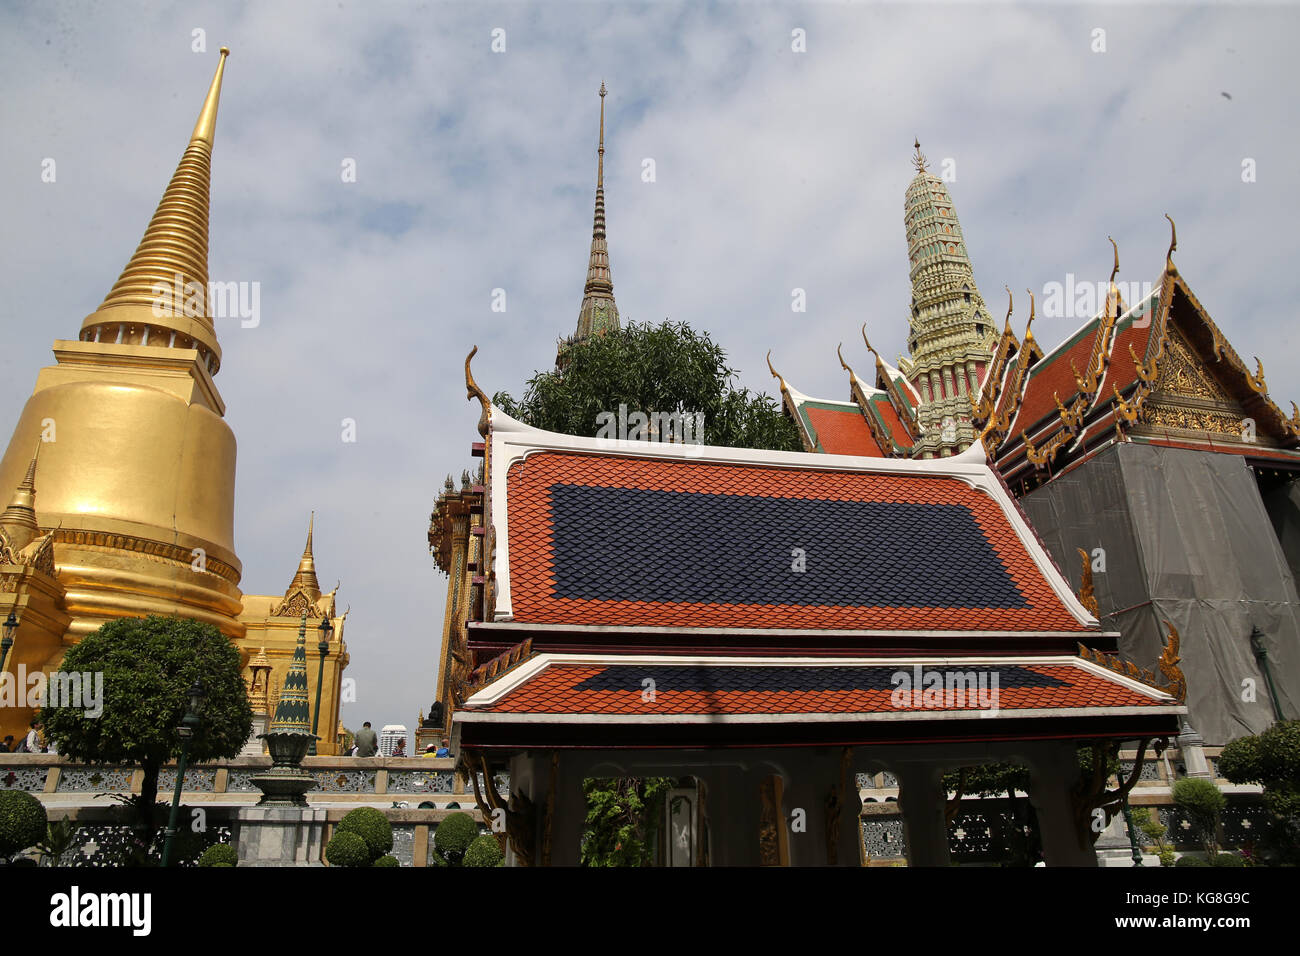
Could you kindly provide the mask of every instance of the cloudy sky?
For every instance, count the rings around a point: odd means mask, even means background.
[[[804,393],[848,398],[834,348],[867,367],[858,326],[891,358],[903,348],[910,291],[902,215],[914,136],[936,168],[951,159],[951,190],[982,292],[996,317],[1005,313],[1005,284],[1017,291],[1017,327],[1028,317],[1023,289],[1108,277],[1111,234],[1120,246],[1122,280],[1156,280],[1168,242],[1167,211],[1178,221],[1180,270],[1244,358],[1260,355],[1275,399],[1300,398],[1293,226],[1299,215],[1295,113],[1297,9],[1276,6],[958,5],[271,3],[7,3],[0,11],[0,436],[8,436],[55,339],[73,338],[127,263],[182,152],[223,45],[230,46],[212,170],[211,277],[261,283],[261,323],[217,322],[225,359],[217,379],[239,445],[236,538],[247,593],[281,593],[293,575],[311,508],[320,580],[353,609],[346,634],[359,693],[344,722],[413,723],[432,698],[446,584],[427,553],[427,520],[445,475],[471,466],[477,407],[465,402],[461,363],[474,343],[479,384],[516,393],[576,324],[590,239],[600,81],[608,84],[606,178],[610,251],[616,297],[625,320],[683,320],[714,335],[748,387],[773,391],[763,353]],[[1051,346],[1080,323],[1072,317],[1037,322],[1038,341]],[[57,160],[57,182],[41,182],[43,159]],[[794,288],[806,290],[807,313],[791,313]],[[342,419],[356,420],[357,442],[342,442]],[[492,311],[493,289],[506,290],[506,312]],[[343,182],[344,161],[355,161],[357,182]]]

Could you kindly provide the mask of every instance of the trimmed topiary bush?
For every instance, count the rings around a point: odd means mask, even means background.
[[[238,859],[237,849],[228,844],[214,844],[203,851],[198,860],[197,865],[201,867],[226,866],[236,866]]]
[[[0,859],[7,859],[20,852],[41,842],[46,837],[48,820],[45,808],[40,801],[25,791],[13,790],[0,791]]]
[[[380,810],[373,807],[361,807],[353,810],[344,816],[336,829],[336,833],[354,833],[364,840],[368,848],[370,861],[374,861],[390,851],[393,845],[393,836],[391,824]]]
[[[1211,866],[1218,867],[1246,867],[1246,860],[1239,854],[1225,852],[1217,855],[1211,862]]]
[[[395,857],[391,855],[382,855],[371,865],[375,867],[400,867],[400,861]]]
[[[464,855],[478,835],[478,825],[469,814],[461,812],[449,814],[436,828],[434,840],[437,853],[451,866],[461,866]]]
[[[332,866],[347,867],[365,867],[370,865],[370,852],[366,841],[356,833],[343,831],[335,833],[326,848],[325,855],[327,860]]]
[[[497,840],[494,836],[484,834],[475,838],[466,851],[463,858],[463,867],[496,867],[502,865],[504,858]]]
[[[1178,867],[1207,867],[1211,865],[1205,860],[1199,857],[1191,856],[1184,856],[1177,859],[1173,866]]]

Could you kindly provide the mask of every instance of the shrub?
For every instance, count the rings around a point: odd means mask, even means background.
[[[1184,778],[1177,781],[1173,788],[1173,795],[1176,805],[1185,812],[1199,832],[1208,854],[1217,854],[1216,833],[1219,813],[1226,805],[1226,798],[1210,780],[1199,778]]]
[[[42,841],[47,835],[47,815],[44,806],[35,797],[24,791],[6,790],[0,792],[0,858],[6,859]]]
[[[1193,856],[1184,856],[1177,859],[1173,866],[1178,867],[1207,867],[1211,865],[1205,860],[1201,858]]]
[[[478,834],[478,825],[468,813],[457,812],[449,815],[436,827],[434,840],[436,849],[449,866],[461,866],[463,857]]]
[[[200,856],[198,860],[198,866],[204,867],[225,866],[236,866],[238,861],[238,852],[232,845],[219,843],[208,847]]]
[[[463,863],[464,867],[496,867],[502,865],[504,858],[497,840],[494,836],[484,834],[475,838],[464,854]]]
[[[395,857],[391,855],[382,855],[372,865],[375,867],[400,867],[400,861]]]
[[[393,837],[391,824],[380,810],[373,807],[359,807],[346,814],[336,829],[336,833],[352,833],[362,838],[368,847],[370,862],[375,860],[392,850]]]
[[[365,867],[370,865],[370,853],[366,841],[356,833],[343,831],[335,833],[326,848],[325,857],[332,866],[349,867]]]
[[[1216,867],[1246,867],[1245,859],[1240,854],[1230,853],[1219,853],[1213,859],[1210,865]]]

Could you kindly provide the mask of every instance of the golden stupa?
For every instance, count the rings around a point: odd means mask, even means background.
[[[223,50],[186,150],[135,252],[99,307],[83,321],[78,339],[54,341],[56,364],[41,370],[0,464],[0,494],[16,488],[11,505],[0,516],[0,619],[13,607],[21,625],[5,671],[56,669],[64,650],[111,619],[152,614],[184,616],[213,624],[239,645],[246,665],[255,649],[265,646],[277,681],[289,664],[300,613],[333,621],[320,726],[335,727],[346,654],[332,592],[323,596],[316,581],[310,531],[298,573],[284,596],[245,596],[239,589],[242,567],[234,545],[235,436],[224,419],[225,405],[214,381],[222,362],[209,293],[208,230],[211,158],[227,49]],[[32,713],[29,709],[9,707],[0,718],[4,733],[20,733]],[[310,674],[314,702],[318,655],[313,646]],[[326,735],[319,752],[332,754],[334,741]]]

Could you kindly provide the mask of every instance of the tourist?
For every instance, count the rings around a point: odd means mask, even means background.
[[[12,735],[6,735],[3,740],[3,743],[0,743],[0,752],[10,753],[14,751],[14,739]]]
[[[376,734],[371,728],[371,723],[368,721],[363,724],[363,728],[354,735],[355,755],[361,757],[374,757],[378,750],[378,742]]]
[[[396,757],[405,757],[406,755],[405,749],[406,741],[405,736],[398,739],[391,756]]]
[[[41,753],[45,752],[45,741],[42,729],[42,725],[38,720],[33,719],[30,724],[30,728],[25,741],[26,751],[32,753]]]
[[[422,756],[426,758],[432,758],[437,756],[437,745],[430,743],[432,744],[427,745]]]
[[[32,719],[29,732],[27,730],[27,739],[22,741],[27,749],[27,753],[45,753],[45,736],[42,731],[42,727],[37,719]]]
[[[442,758],[447,758],[451,756],[449,748],[449,739],[445,737],[441,739],[441,745],[436,752],[436,756]]]

